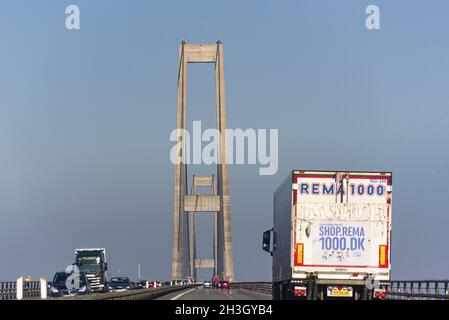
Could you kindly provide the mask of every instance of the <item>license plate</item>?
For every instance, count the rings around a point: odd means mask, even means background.
[[[349,288],[343,288],[339,290],[337,287],[328,287],[327,292],[327,296],[330,297],[351,297],[353,296],[353,292],[352,288],[348,287]]]

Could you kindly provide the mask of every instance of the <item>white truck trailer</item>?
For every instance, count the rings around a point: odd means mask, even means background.
[[[274,299],[380,299],[385,298],[391,271],[392,172],[366,172],[312,171],[296,170],[291,173],[274,193],[274,209],[273,228],[263,233],[263,249],[273,255],[272,274]]]

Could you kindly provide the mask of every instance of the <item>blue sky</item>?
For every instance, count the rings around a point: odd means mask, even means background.
[[[234,166],[230,168],[235,266],[237,280],[269,280],[271,275],[271,258],[261,250],[261,233],[272,224],[272,193],[291,169],[391,170],[394,174],[393,240],[392,251],[393,277],[397,279],[447,278],[449,263],[446,232],[449,221],[449,114],[447,110],[449,98],[449,3],[445,1],[355,1],[45,1],[0,0],[0,31],[0,160],[0,279],[9,280],[25,274],[50,276],[72,262],[74,248],[103,246],[108,249],[112,271],[136,278],[137,264],[141,264],[144,278],[167,279],[170,274],[173,167],[169,160],[169,134],[176,124],[177,47],[182,39],[192,43],[209,43],[221,39],[224,44],[228,123],[231,128],[279,128],[279,172],[273,176],[258,176],[258,166]],[[189,121],[201,120],[210,125],[214,124],[212,66],[196,65],[189,69]],[[199,253],[203,258],[211,255],[209,220],[204,216],[199,223]],[[65,27],[65,7],[71,4],[79,5],[81,12],[81,30],[68,32]],[[370,3],[380,6],[381,30],[371,31],[365,28],[365,9]]]

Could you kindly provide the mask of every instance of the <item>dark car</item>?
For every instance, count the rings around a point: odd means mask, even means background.
[[[75,272],[71,273],[61,272],[57,272],[54,276],[53,280],[50,286],[50,296],[54,297],[69,296],[80,295],[84,295],[91,294],[91,287],[87,279],[86,275],[82,272]]]
[[[111,292],[120,292],[124,291],[131,290],[132,286],[132,284],[129,278],[127,277],[112,277],[108,283],[108,290]]]
[[[143,287],[141,282],[137,282],[133,281],[132,284],[132,289],[142,289]]]

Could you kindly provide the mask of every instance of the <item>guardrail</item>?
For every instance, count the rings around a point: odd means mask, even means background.
[[[409,280],[407,281],[390,281],[387,293],[387,299],[394,300],[449,300],[449,280]],[[272,282],[238,282],[233,283],[233,287],[264,293],[271,293],[272,287]]]

